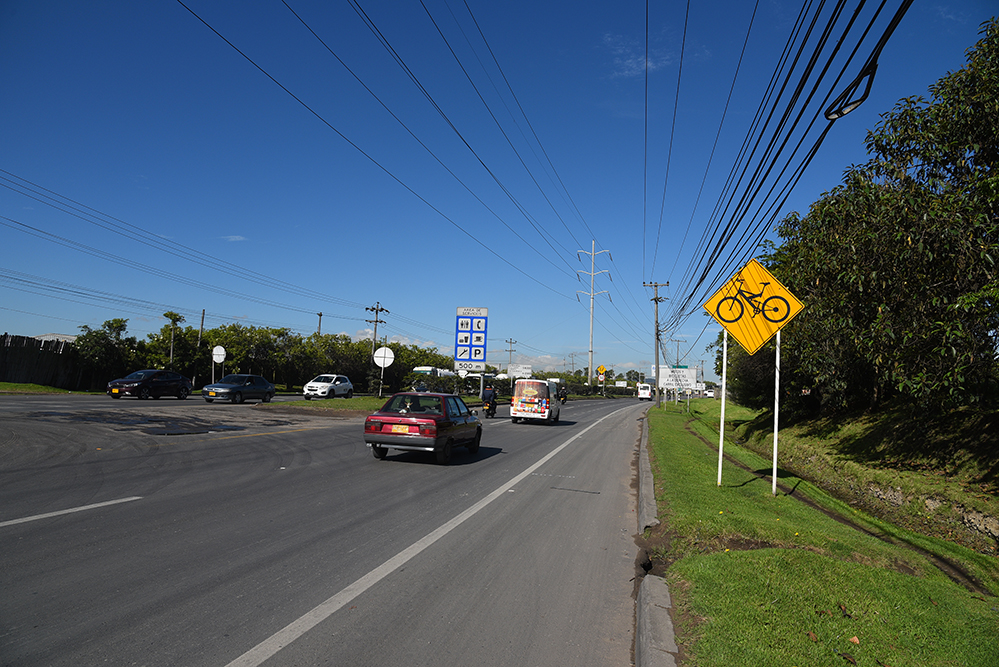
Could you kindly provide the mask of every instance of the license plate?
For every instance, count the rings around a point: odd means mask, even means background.
[[[119,389],[115,388],[113,388],[112,391],[112,393],[119,393]]]
[[[216,395],[214,391],[210,391],[208,392],[210,396],[214,396]]]
[[[409,433],[409,425],[392,425],[392,433]]]

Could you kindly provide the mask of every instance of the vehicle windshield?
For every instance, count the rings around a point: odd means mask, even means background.
[[[335,382],[335,376],[329,375],[321,375],[314,378],[313,382],[318,383],[325,383],[327,384]]]
[[[434,396],[396,395],[391,398],[380,411],[388,413],[407,414],[411,413],[434,414],[438,415],[443,414],[442,406],[440,397]]]
[[[548,398],[548,386],[547,382],[541,381],[518,381],[515,387],[515,398]]]
[[[240,375],[227,375],[217,382],[220,384],[227,384],[240,385],[244,383],[246,379],[246,376]]]
[[[151,371],[137,371],[128,375],[125,379],[132,380],[140,380],[145,379],[153,374]]]

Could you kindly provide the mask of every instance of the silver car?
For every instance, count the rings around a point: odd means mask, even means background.
[[[207,403],[211,403],[216,400],[229,401],[236,404],[243,403],[245,399],[258,399],[264,402],[270,402],[276,391],[274,385],[261,376],[244,374],[232,374],[224,377],[218,382],[204,386],[201,393]]]
[[[305,385],[303,390],[304,398],[307,400],[314,398],[320,399],[341,397],[348,398],[352,398],[353,394],[353,389],[352,384],[346,376],[334,374],[321,374]]]

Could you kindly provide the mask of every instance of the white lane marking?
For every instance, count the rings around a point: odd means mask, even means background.
[[[0,528],[8,526],[53,517],[83,511],[94,509],[141,499],[143,497],[135,496],[77,507],[53,512],[0,522]]]
[[[577,439],[606,419],[627,408],[622,408],[601,418],[556,448],[537,462],[492,492],[484,498],[345,588],[242,655],[228,664],[227,667],[257,667],[363,593],[398,568],[432,545],[527,477]]]

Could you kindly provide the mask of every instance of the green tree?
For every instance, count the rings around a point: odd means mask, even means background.
[[[168,311],[162,315],[170,321],[170,351],[168,368],[173,369],[174,353],[174,335],[177,324],[185,322],[184,316],[173,311]]]
[[[789,361],[798,382],[814,384],[825,408],[875,407],[896,394],[932,409],[985,396],[995,389],[998,321],[996,261],[999,257],[999,178],[995,169],[999,155],[999,24],[994,20],[983,25],[981,41],[968,52],[968,66],[944,77],[930,88],[931,99],[907,98],[886,114],[867,138],[869,161],[848,171],[842,184],[813,204],[806,216],[788,215],[777,230],[785,243],[769,257],[772,269],[807,307],[782,333],[793,351]]]
[[[137,342],[135,338],[126,336],[128,319],[115,318],[104,322],[100,329],[91,329],[87,324],[79,327],[81,332],[74,344],[84,368],[90,373],[90,390],[102,389],[108,381],[124,376],[133,370],[132,366],[137,356]]]

